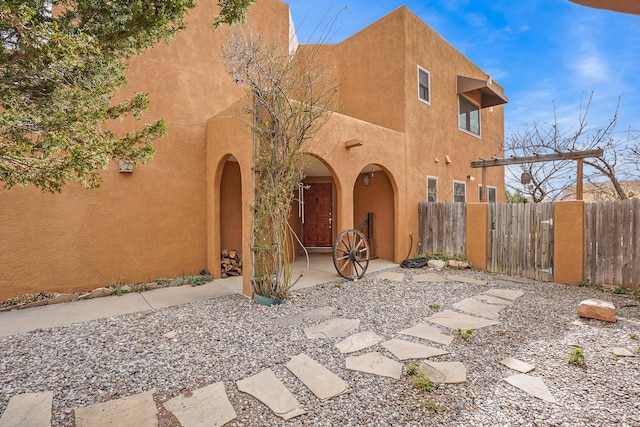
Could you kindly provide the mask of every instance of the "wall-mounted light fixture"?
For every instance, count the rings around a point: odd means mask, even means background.
[[[471,175],[467,175],[467,179],[471,181],[475,181],[475,177]]]
[[[363,175],[362,182],[364,186],[369,186],[371,181],[371,178],[369,174],[365,173]]]
[[[132,173],[134,170],[134,163],[125,159],[119,159],[119,172],[122,173]]]

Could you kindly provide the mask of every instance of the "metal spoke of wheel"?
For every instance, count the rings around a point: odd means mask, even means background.
[[[358,279],[363,277],[368,267],[370,257],[368,244],[363,233],[358,230],[352,229],[343,231],[339,234],[333,246],[333,259],[334,265],[338,273],[343,277],[350,280]]]

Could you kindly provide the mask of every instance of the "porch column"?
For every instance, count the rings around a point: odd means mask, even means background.
[[[554,282],[558,283],[574,285],[583,280],[584,276],[584,201],[564,201],[554,203],[554,259],[553,272]]]
[[[488,203],[466,203],[466,257],[472,264],[474,268],[485,271],[487,268],[487,258],[488,254],[487,250],[489,230],[488,217]]]

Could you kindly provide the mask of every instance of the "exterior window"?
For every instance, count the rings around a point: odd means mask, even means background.
[[[496,199],[497,191],[496,187],[488,186],[488,199],[489,203],[496,203]],[[483,201],[482,198],[482,185],[479,185],[478,188],[479,196],[478,194],[478,199],[481,203]]]
[[[438,178],[436,177],[432,177],[428,176],[427,179],[427,201],[430,202],[437,202],[438,200]]]
[[[459,96],[459,128],[461,129],[479,136],[480,134],[480,107],[462,96]]]
[[[420,100],[427,103],[430,103],[430,76],[429,72],[422,68],[418,66],[418,95]]]
[[[464,182],[458,181],[454,181],[453,185],[454,193],[453,201],[456,202],[463,202],[463,204],[466,200],[466,183]]]

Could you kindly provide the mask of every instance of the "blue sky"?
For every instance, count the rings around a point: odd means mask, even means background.
[[[339,0],[333,1],[289,0],[289,4],[300,42],[317,42],[320,35],[312,33],[318,25],[338,15],[327,42],[339,42],[404,4],[503,87],[510,102],[505,107],[505,136],[527,124],[551,122],[553,118],[553,103],[555,102],[558,120],[568,126],[576,123],[581,95],[586,98],[595,90],[589,122],[593,126],[602,124],[612,116],[619,96],[622,95],[619,118],[620,129],[640,129],[640,16],[628,15],[580,6],[565,0],[530,0],[521,2],[510,0],[424,0],[420,1],[366,0]]]

